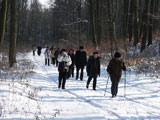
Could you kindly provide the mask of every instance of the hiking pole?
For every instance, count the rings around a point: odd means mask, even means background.
[[[124,97],[126,97],[126,72],[125,70],[125,74],[124,87]]]
[[[104,97],[106,95],[107,87],[108,86],[109,76],[108,77],[105,90]]]

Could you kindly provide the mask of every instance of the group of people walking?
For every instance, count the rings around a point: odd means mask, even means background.
[[[66,89],[65,88],[66,80],[70,78],[70,77],[74,77],[74,68],[76,65],[76,80],[81,79],[79,80],[83,81],[84,74],[83,74],[85,66],[86,66],[86,70],[88,78],[86,85],[87,90],[91,81],[93,78],[93,90],[96,90],[97,79],[98,75],[100,78],[100,72],[101,68],[100,61],[99,53],[97,51],[93,52],[93,56],[92,54],[87,61],[87,54],[83,46],[80,46],[79,49],[75,53],[73,49],[69,49],[68,53],[66,49],[61,49],[61,51],[58,47],[54,52],[54,50],[51,46],[51,48],[48,47],[46,48],[44,53],[45,57],[45,65],[46,65],[50,66],[50,62],[58,67],[59,74],[58,81],[58,88]],[[106,69],[110,77],[112,83],[111,88],[112,97],[116,97],[118,92],[118,85],[120,81],[122,73],[122,70],[126,71],[126,68],[124,63],[121,59],[121,54],[118,52],[116,52],[114,56],[111,61],[110,61],[108,66],[107,69]],[[33,55],[35,55],[34,50],[33,48]]]

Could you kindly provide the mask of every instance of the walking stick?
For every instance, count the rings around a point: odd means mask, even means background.
[[[109,76],[108,77],[105,90],[104,97],[106,95],[107,87],[108,86]]]
[[[124,87],[124,97],[126,97],[126,72],[125,70],[125,74]]]

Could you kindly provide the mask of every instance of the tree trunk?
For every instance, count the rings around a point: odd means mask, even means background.
[[[159,5],[160,3],[159,2],[160,0],[155,0],[154,10],[154,14],[155,16],[159,16]],[[154,19],[153,22],[153,30],[154,32],[158,29],[156,28],[160,25],[158,25],[159,19]]]
[[[10,13],[11,17],[10,22],[10,37],[9,52],[9,66],[12,67],[13,67],[14,63],[16,63],[16,44],[17,30],[17,26],[16,11],[16,0],[11,0],[10,7]]]
[[[114,40],[113,35],[113,19],[111,11],[111,1],[109,0],[107,0],[107,4],[108,14],[108,19],[109,33],[110,44],[111,50],[110,48],[111,51],[111,55],[113,59],[113,38]]]
[[[139,40],[139,33],[138,35],[139,31],[138,33],[139,29],[138,22],[139,17],[138,19],[138,5],[137,0],[135,0],[134,14],[134,27],[133,25],[134,33],[134,46],[136,46],[138,44]]]
[[[129,23],[128,27],[129,37],[129,42],[133,41],[132,40],[132,38],[133,34],[132,36],[133,30],[133,15],[134,5],[134,1],[136,0],[131,0],[130,4],[129,17],[129,21],[128,25]]]
[[[80,22],[81,20],[81,3],[82,5],[81,1],[82,0],[79,1],[78,11],[78,15]],[[79,22],[79,47],[82,43],[81,38],[81,24],[83,23]]]
[[[101,23],[101,17],[102,19],[101,15],[101,11],[102,7],[100,7],[100,0],[96,0],[96,19],[97,33],[97,39],[99,46],[101,42],[101,28],[102,30]]]
[[[4,38],[5,32],[6,21],[7,11],[7,1],[9,0],[3,0],[2,3],[0,11],[0,54],[2,51],[2,46]]]
[[[126,39],[127,35],[127,28],[128,24],[127,26],[128,22],[128,10],[129,6],[128,8],[129,4],[129,1],[128,0],[124,0],[124,4],[123,13],[123,36],[122,34],[123,38],[123,40],[124,48],[127,56],[127,50],[128,52],[127,47]]]
[[[97,50],[98,48],[98,44],[96,38],[95,25],[95,21],[94,17],[95,19],[94,8],[94,4],[93,0],[89,0],[90,5],[89,3],[90,14],[90,18],[91,28],[92,40],[94,45]]]
[[[141,45],[141,52],[143,52],[143,51],[146,47],[147,34],[148,30],[148,6],[149,0],[145,0],[145,4],[143,14],[143,35]]]
[[[124,34],[125,38],[127,35],[128,21],[128,16],[129,4],[129,0],[124,0]]]
[[[153,25],[153,16],[154,4],[155,0],[151,0],[150,12],[149,17],[149,25],[148,38],[148,46],[152,44],[152,39]]]

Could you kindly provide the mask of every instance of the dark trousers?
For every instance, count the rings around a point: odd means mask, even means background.
[[[113,95],[117,95],[118,91],[118,83],[116,82],[112,82],[111,89],[112,96]]]
[[[73,78],[74,76],[74,67],[70,67],[69,70],[68,78],[72,76]]]
[[[62,85],[62,89],[65,89],[65,85],[67,76],[67,72],[59,72],[59,81],[58,88],[61,88]]]
[[[40,57],[41,54],[41,51],[37,51],[37,53]]]
[[[96,88],[97,78],[98,77],[90,77],[90,75],[87,81],[87,89],[92,79],[93,78],[93,90],[97,89]]]
[[[45,65],[49,64],[47,65],[50,66],[50,60],[49,59],[45,59]]]
[[[79,71],[81,68],[80,80],[83,80],[83,71],[84,67],[79,68],[78,66],[76,69],[77,70],[76,73],[77,71],[76,76],[76,80],[78,80],[79,76]]]
[[[52,57],[52,64],[55,65],[55,59],[56,58]]]
[[[35,56],[35,51],[33,49],[33,56]]]

